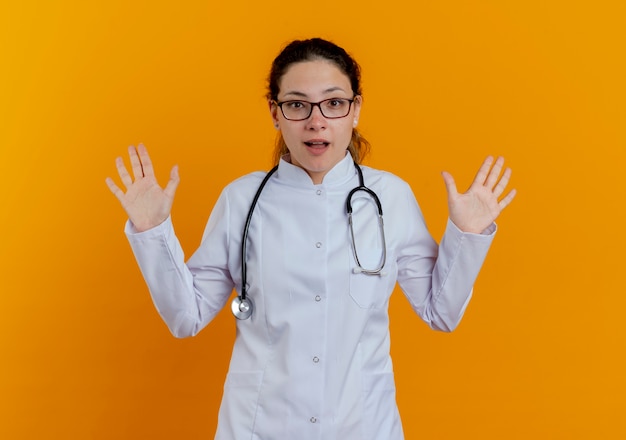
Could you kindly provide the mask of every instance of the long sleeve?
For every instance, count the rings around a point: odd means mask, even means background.
[[[413,221],[409,226],[409,245],[402,249],[398,264],[398,282],[417,314],[433,329],[450,332],[457,327],[471,298],[474,284],[496,232],[496,225],[492,224],[481,234],[463,233],[449,220],[440,244],[438,248],[427,231],[420,210],[411,193],[408,205],[411,211],[407,217]]]
[[[186,265],[184,253],[177,238],[170,218],[160,225],[147,231],[136,233],[131,222],[127,223],[125,231],[156,308],[173,335],[177,337],[193,336],[211,321],[224,306],[233,289],[233,282],[227,267],[228,251],[226,244],[228,231],[227,202],[225,197],[221,197],[213,211],[205,232],[203,242],[196,254],[200,253],[202,257],[194,256]]]

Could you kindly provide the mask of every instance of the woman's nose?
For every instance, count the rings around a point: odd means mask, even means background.
[[[319,105],[313,106],[312,113],[307,121],[307,125],[311,128],[319,129],[325,127],[327,121],[321,112]]]

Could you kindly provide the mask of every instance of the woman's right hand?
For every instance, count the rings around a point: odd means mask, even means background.
[[[145,231],[159,225],[166,220],[170,213],[175,193],[180,180],[177,166],[173,167],[170,174],[170,179],[164,189],[160,187],[155,177],[151,161],[146,148],[141,144],[136,148],[130,145],[129,153],[134,179],[129,174],[121,157],[116,158],[116,164],[119,176],[126,189],[126,192],[119,188],[111,178],[107,176],[106,183],[111,191],[121,203],[134,227],[139,232]]]

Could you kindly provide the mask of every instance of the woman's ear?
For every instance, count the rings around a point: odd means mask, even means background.
[[[357,127],[362,103],[362,96],[360,95],[356,95],[354,99],[353,105],[354,109],[353,123],[353,127]]]
[[[277,106],[275,101],[271,100],[268,100],[268,106],[271,116],[273,124],[276,129],[280,128],[279,124],[278,115],[278,106]]]

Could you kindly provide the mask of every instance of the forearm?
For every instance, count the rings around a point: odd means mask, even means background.
[[[439,248],[439,254],[433,272],[432,297],[431,301],[433,314],[432,327],[446,332],[454,330],[461,320],[472,294],[474,284],[485,259],[496,230],[495,223],[481,234],[463,233],[450,221],[449,222]]]
[[[481,234],[463,233],[449,220],[437,252],[430,258],[420,258],[413,263],[412,276],[402,281],[401,286],[417,314],[433,329],[447,332],[452,331],[457,327],[471,298],[474,283],[481,268],[495,234],[496,228],[494,223]]]
[[[221,310],[232,288],[227,281],[220,291],[227,293],[209,298],[201,293],[196,284],[194,275],[185,263],[185,257],[181,246],[175,234],[170,217],[164,223],[147,231],[137,233],[134,229],[132,223],[128,222],[125,231],[134,254],[143,276],[148,286],[151,296],[157,310],[174,336],[179,337],[194,336]]]

